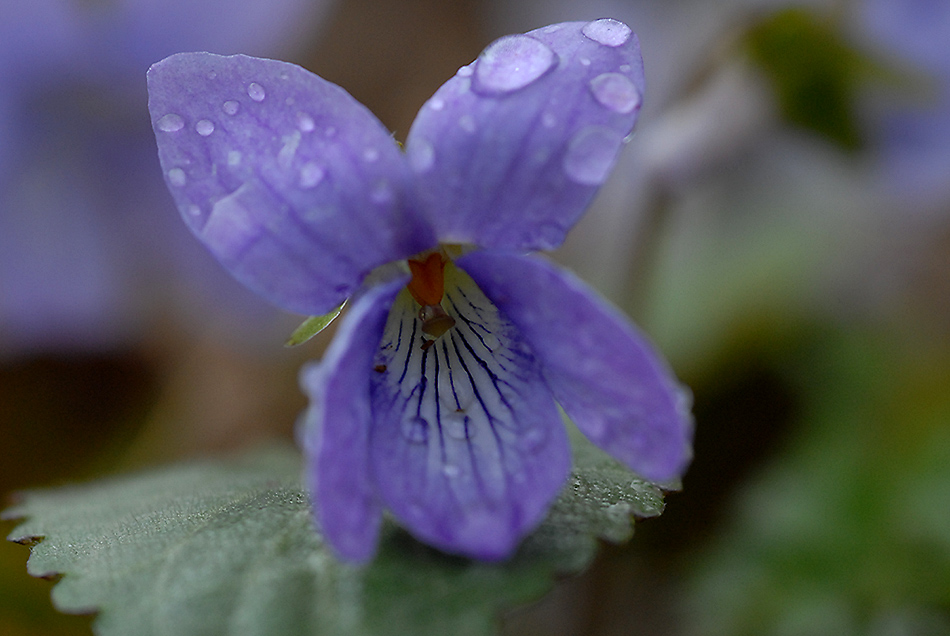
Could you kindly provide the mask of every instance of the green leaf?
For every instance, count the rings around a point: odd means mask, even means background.
[[[345,301],[337,307],[326,314],[319,316],[312,316],[308,318],[296,329],[285,343],[284,347],[292,347],[297,346],[306,342],[318,334],[330,325],[340,314],[345,304]]]
[[[584,568],[594,555],[597,537],[615,541],[629,538],[632,530],[631,516],[653,516],[662,510],[661,488],[643,481],[596,449],[578,446],[578,467],[547,519],[511,560],[500,564],[481,563],[442,554],[419,543],[391,524],[385,524],[378,557],[363,569],[336,562],[313,526],[307,496],[300,484],[301,465],[297,452],[281,447],[226,461],[208,461],[79,486],[25,493],[20,504],[4,513],[4,518],[27,518],[8,539],[33,545],[27,568],[33,576],[64,575],[51,592],[57,609],[70,613],[100,612],[94,625],[100,636],[135,634],[146,636],[330,634],[401,635],[492,635],[500,611],[536,599],[551,586],[554,575]]]
[[[861,80],[866,78],[873,66],[871,61],[846,43],[841,27],[821,19],[809,10],[797,7],[780,11],[755,24],[747,33],[746,40],[751,57],[769,76],[775,88],[782,113],[787,121],[817,133],[847,150],[859,149],[862,141],[858,126],[856,93]]]

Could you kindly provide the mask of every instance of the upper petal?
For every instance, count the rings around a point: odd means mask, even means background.
[[[410,131],[405,149],[420,185],[420,195],[442,242],[471,243],[486,247],[520,249],[550,249],[559,245],[611,171],[618,153],[638,116],[644,84],[642,64],[637,38],[625,24],[612,20],[556,24],[521,35],[506,36],[490,45],[473,64],[460,69],[422,108]]]
[[[380,122],[342,89],[292,64],[243,56],[222,57],[204,52],[174,55],[154,65],[148,73],[149,105],[166,181],[188,226],[240,281],[281,307],[302,313],[319,314],[329,311],[353,292],[367,272],[377,266],[432,246],[431,232],[415,216],[406,185],[408,173],[402,153]]]
[[[692,423],[686,392],[680,387],[663,359],[635,327],[576,277],[538,258],[481,251],[464,256],[458,261],[499,308],[520,330],[543,365],[544,375],[559,403],[590,440],[646,478],[664,480],[680,476],[691,458]]]
[[[456,325],[424,348],[418,305],[406,291],[395,302],[376,358],[372,392],[374,421],[370,444],[374,474],[380,496],[404,526],[422,540],[450,552],[487,560],[511,555],[521,537],[537,525],[566,478],[570,467],[570,450],[561,419],[538,364],[515,327],[505,320],[466,275],[449,264],[446,268],[445,309]]]
[[[381,515],[381,508],[371,477],[369,454],[369,436],[371,424],[370,379],[373,358],[394,296],[406,282],[401,280],[374,288],[355,302],[343,320],[339,330],[321,362],[304,368],[301,375],[301,384],[312,400],[302,423],[301,438],[307,460],[307,480],[323,533],[337,553],[349,560],[361,562],[369,559],[375,551]]]

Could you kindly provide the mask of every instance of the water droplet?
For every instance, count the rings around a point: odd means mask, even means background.
[[[635,110],[641,103],[640,92],[630,79],[618,73],[604,73],[592,79],[589,85],[596,100],[605,107],[618,113],[627,114]]]
[[[443,474],[448,478],[453,478],[457,477],[460,473],[460,469],[456,466],[451,464],[445,464],[442,469]]]
[[[207,75],[208,79],[212,80],[216,79],[217,75],[216,71],[211,70]]]
[[[493,352],[499,348],[501,344],[500,338],[493,333],[487,333],[483,335],[482,340],[484,344],[487,349]]]
[[[325,170],[320,166],[314,162],[306,162],[300,169],[299,179],[298,183],[301,188],[307,189],[312,188],[319,184],[323,179],[325,175]]]
[[[470,438],[475,431],[469,426],[470,418],[462,412],[456,411],[452,411],[441,420],[447,435],[456,440],[465,440]]]
[[[412,417],[403,421],[401,427],[401,433],[406,440],[412,443],[427,443],[429,422],[423,417]]]
[[[617,47],[621,46],[629,40],[632,33],[631,29],[625,24],[614,19],[604,18],[587,23],[582,29],[582,33],[592,40],[606,46]]]
[[[619,67],[619,70],[623,73],[629,73],[631,70],[631,66],[628,64],[624,64]]]
[[[580,131],[571,140],[563,159],[562,167],[569,178],[582,185],[600,185],[605,181],[612,167],[623,140],[615,132],[603,127],[591,126]]]
[[[384,204],[390,202],[393,197],[393,193],[388,181],[385,179],[379,179],[372,187],[370,191],[370,197],[372,201],[378,204]]]
[[[536,238],[539,249],[553,249],[561,245],[565,239],[566,232],[562,227],[554,223],[545,223],[536,229]]]
[[[374,148],[368,148],[363,151],[363,159],[367,162],[371,163],[377,161],[379,158],[379,151]]]
[[[474,70],[473,66],[474,65],[470,64],[459,68],[457,72],[457,75],[464,78],[469,77],[473,74]]]
[[[535,427],[526,431],[520,439],[520,445],[522,449],[527,452],[532,452],[538,450],[546,440],[547,437],[543,428]]]
[[[190,204],[187,209],[188,213],[193,216],[199,216],[201,213],[201,209],[198,205],[194,204]]]
[[[525,35],[505,36],[489,45],[477,59],[474,78],[476,91],[491,94],[504,94],[519,90],[533,83],[556,65],[557,57],[553,50],[540,41]]]
[[[445,106],[445,102],[442,98],[434,97],[428,101],[428,105],[432,110],[439,111],[443,110]]]
[[[458,123],[461,129],[469,133],[474,133],[476,130],[476,124],[474,118],[469,114],[465,114],[460,117]]]
[[[314,119],[309,114],[302,112],[298,112],[297,117],[297,124],[299,129],[303,132],[312,132],[316,126]]]
[[[195,125],[195,130],[199,135],[204,136],[209,136],[215,131],[215,125],[211,120],[203,119],[198,121]]]
[[[174,168],[168,171],[168,179],[170,184],[174,186],[180,187],[185,185],[187,181],[187,177],[183,169],[179,168]]]
[[[164,132],[175,132],[182,129],[184,126],[184,121],[182,117],[173,113],[169,113],[160,118],[157,122],[157,127]]]
[[[423,173],[432,168],[435,158],[435,154],[434,149],[431,143],[424,139],[420,139],[409,145],[407,149],[410,166],[416,173]]]
[[[227,100],[222,105],[222,110],[227,114],[232,116],[237,114],[240,109],[240,105],[239,102],[232,100]]]
[[[233,167],[239,165],[242,159],[242,153],[236,150],[232,150],[228,152],[227,161],[228,165]]]
[[[257,102],[261,102],[265,99],[266,95],[264,88],[260,84],[253,82],[248,85],[247,89],[247,93],[249,97],[253,100]]]
[[[580,57],[579,60],[580,64],[586,67],[586,66],[590,66],[591,62],[590,58],[584,57]]]
[[[541,30],[542,33],[550,34],[558,31],[564,26],[561,24],[553,24],[543,27]]]

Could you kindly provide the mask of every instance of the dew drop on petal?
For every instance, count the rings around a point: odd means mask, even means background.
[[[228,165],[233,167],[239,165],[242,159],[242,153],[236,150],[232,150],[228,152],[227,161]]]
[[[227,100],[222,105],[222,110],[227,114],[232,116],[237,114],[240,109],[240,105],[239,102],[232,100]]]
[[[450,464],[445,464],[442,469],[443,474],[448,478],[452,478],[456,477],[460,474],[460,470],[457,466]]]
[[[474,133],[476,130],[476,124],[474,118],[469,114],[465,114],[460,117],[458,123],[460,128],[466,132],[470,133]]]
[[[409,164],[415,173],[423,173],[432,168],[435,158],[435,152],[431,143],[424,139],[420,139],[412,144],[407,148]]]
[[[590,58],[585,57],[581,57],[579,60],[580,64],[586,67],[586,66],[590,66],[591,62]]]
[[[427,442],[428,436],[428,429],[429,425],[427,420],[422,417],[412,417],[403,421],[401,427],[401,432],[404,438],[409,442],[418,444]]]
[[[157,122],[157,127],[164,132],[175,132],[182,129],[184,126],[184,121],[182,117],[173,113],[169,113],[160,118]]]
[[[196,204],[192,204],[188,206],[187,210],[190,215],[195,217],[200,216],[201,212],[201,208]]]
[[[473,66],[474,65],[470,64],[459,68],[456,74],[460,77],[469,77],[473,74],[474,70]]]
[[[583,185],[599,185],[603,183],[609,174],[621,146],[622,140],[616,133],[606,128],[595,126],[591,126],[578,132],[571,140],[564,156],[562,166],[567,176],[574,181]]]
[[[374,148],[368,148],[363,151],[362,157],[365,161],[371,163],[377,161],[379,158],[379,151]]]
[[[554,249],[560,246],[563,242],[567,231],[559,225],[554,223],[544,223],[537,228],[535,237],[537,245],[542,249]]]
[[[467,426],[470,418],[462,412],[454,411],[442,418],[442,424],[448,436],[454,439],[461,440],[465,440],[469,438],[474,430]]]
[[[186,175],[183,169],[179,168],[173,168],[168,171],[168,179],[170,184],[174,186],[180,187],[185,185],[187,181]]]
[[[249,97],[253,100],[257,102],[261,102],[265,99],[266,95],[264,88],[260,84],[253,82],[248,85],[247,89],[247,93]]]
[[[312,188],[319,184],[323,179],[325,175],[325,170],[320,166],[314,162],[306,162],[300,169],[298,184],[301,188],[308,189]]]
[[[438,97],[434,97],[429,100],[428,105],[432,110],[439,111],[443,110],[445,106],[445,102],[444,99]]]
[[[614,19],[604,18],[587,23],[582,29],[582,33],[592,40],[606,46],[617,47],[624,45],[630,38],[632,31],[627,25]]]
[[[299,129],[303,132],[312,132],[316,126],[314,119],[309,114],[302,112],[298,112],[297,117],[297,124]]]
[[[542,124],[547,128],[553,128],[557,124],[557,120],[556,116],[552,113],[549,112],[542,115]]]
[[[209,136],[215,131],[215,125],[211,120],[203,119],[198,121],[195,125],[195,130],[199,135],[204,136]]]
[[[596,100],[604,107],[621,114],[629,114],[639,106],[641,101],[640,92],[630,79],[618,73],[604,73],[592,79],[589,85]]]
[[[540,41],[525,35],[514,35],[501,38],[487,47],[477,59],[474,77],[475,82],[474,87],[476,91],[491,94],[506,94],[522,89],[536,81],[556,65],[557,57],[552,49]]]
[[[528,452],[537,451],[545,441],[547,437],[543,428],[539,427],[528,429],[519,440],[519,445],[523,451]]]
[[[384,179],[380,179],[370,188],[370,199],[377,204],[386,204],[393,200],[393,192],[388,181]]]

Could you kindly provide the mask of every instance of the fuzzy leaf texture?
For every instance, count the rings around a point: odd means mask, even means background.
[[[596,549],[596,537],[621,542],[632,535],[631,517],[658,516],[663,509],[662,488],[641,479],[584,441],[575,450],[576,470],[545,521],[508,563],[488,564],[447,556],[418,543],[396,527],[387,524],[377,558],[362,569],[336,562],[313,525],[308,498],[300,483],[301,465],[297,452],[280,446],[226,460],[200,462],[78,486],[25,492],[20,503],[2,514],[6,519],[25,518],[8,539],[32,546],[27,568],[32,576],[64,575],[51,591],[55,607],[67,613],[99,612],[93,627],[100,636],[135,634],[146,636],[329,634],[486,635],[496,633],[500,611],[538,598],[551,587],[554,574],[577,571],[589,563]]]

